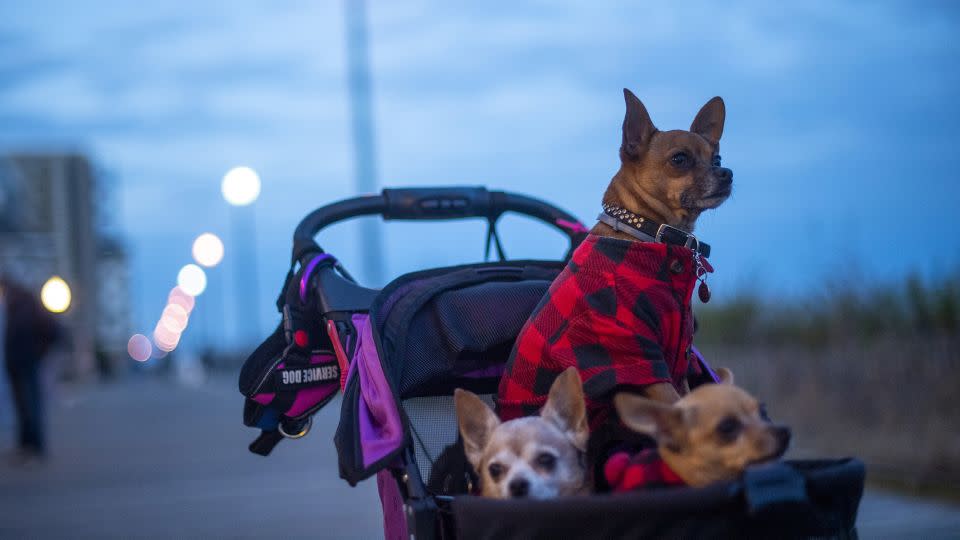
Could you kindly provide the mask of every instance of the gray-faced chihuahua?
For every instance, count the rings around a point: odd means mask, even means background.
[[[585,460],[585,454],[589,433],[581,381],[575,368],[568,368],[552,383],[546,403],[539,416],[524,417],[502,423],[494,412],[476,394],[460,389],[455,390],[455,402],[459,426],[467,458],[478,474],[482,496],[496,498],[528,498],[542,499],[590,492],[591,480]]]

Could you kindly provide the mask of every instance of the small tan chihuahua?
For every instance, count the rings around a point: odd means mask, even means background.
[[[618,393],[614,399],[615,406],[621,420],[627,427],[656,439],[661,460],[689,486],[698,487],[713,483],[737,478],[748,465],[777,459],[783,455],[790,441],[790,428],[773,424],[761,418],[759,403],[745,391],[733,385],[733,373],[721,367],[717,370],[721,384],[702,384],[672,405],[628,393]]]
[[[539,416],[524,417],[502,423],[494,412],[476,394],[460,389],[455,390],[455,404],[459,426],[467,458],[479,476],[482,496],[494,498],[525,498],[542,499],[590,492],[591,480],[585,459],[585,455],[589,433],[582,384],[576,369],[569,368],[556,378],[549,390],[548,398]]]

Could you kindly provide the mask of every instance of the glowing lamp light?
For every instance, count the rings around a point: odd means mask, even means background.
[[[128,353],[131,358],[139,362],[144,362],[150,359],[153,353],[153,347],[149,339],[142,334],[135,334],[128,340]]]
[[[181,334],[170,329],[165,325],[161,323],[158,323],[153,333],[154,343],[159,350],[166,352],[174,350],[179,343]]]
[[[72,296],[69,285],[59,276],[53,276],[45,282],[41,289],[41,300],[44,307],[49,311],[55,313],[63,313],[70,307]]]
[[[177,281],[179,288],[187,294],[193,297],[199,296],[205,290],[207,283],[206,275],[202,268],[194,264],[187,264],[181,268],[178,274]]]
[[[211,233],[204,233],[197,237],[194,242],[192,248],[192,252],[194,259],[199,265],[210,268],[215,266],[220,263],[224,255],[224,245],[219,237]]]
[[[223,178],[221,188],[224,199],[230,204],[236,206],[245,206],[251,204],[258,198],[261,188],[261,182],[258,174],[252,168],[243,166],[231,168]]]
[[[175,304],[168,304],[163,311],[161,316],[160,323],[175,333],[182,333],[187,327],[189,316],[185,309],[179,305]]]
[[[157,341],[156,344],[157,349],[163,353],[167,353],[171,352],[175,349],[178,344],[179,340],[175,340],[169,343],[162,341]]]
[[[168,296],[168,304],[173,305],[177,305],[184,309],[187,314],[191,313],[195,305],[195,301],[194,297],[186,293],[178,285],[171,290]]]

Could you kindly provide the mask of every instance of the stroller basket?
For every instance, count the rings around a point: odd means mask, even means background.
[[[376,475],[384,512],[386,538],[516,538],[725,537],[790,538],[855,536],[854,524],[864,479],[864,467],[858,460],[786,462],[752,468],[738,481],[701,489],[677,488],[618,495],[601,495],[541,501],[500,501],[466,495],[469,473],[457,456],[457,427],[452,395],[454,388],[466,388],[491,401],[517,335],[576,246],[586,237],[587,229],[571,215],[542,201],[519,195],[474,187],[387,189],[382,194],[345,200],[313,211],[296,227],[291,268],[277,303],[284,322],[246,361],[239,387],[246,398],[244,422],[263,431],[250,450],[265,455],[283,438],[301,438],[309,429],[309,418],[339,391],[343,393],[340,422],[335,435],[341,477],[352,485]],[[380,291],[358,285],[335,257],[325,252],[313,241],[319,230],[333,223],[361,215],[379,215],[386,219],[423,220],[481,218],[489,222],[488,245],[495,244],[500,261],[426,270],[400,276]],[[546,222],[569,238],[567,254],[553,261],[506,260],[495,229],[498,218],[510,211]]]
[[[855,538],[855,517],[862,491],[864,468],[858,460],[848,459],[833,461],[798,461],[773,464],[751,470],[739,481],[712,485],[704,488],[676,488],[616,495],[601,495],[544,501],[507,501],[458,496],[451,504],[458,539],[522,538],[527,539],[662,538],[802,538],[812,537]]]

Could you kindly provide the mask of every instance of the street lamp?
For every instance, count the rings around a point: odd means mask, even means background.
[[[63,313],[70,307],[72,296],[69,285],[59,276],[53,276],[46,281],[41,289],[41,301],[44,307],[49,311],[55,313]]]
[[[189,319],[189,315],[184,308],[177,304],[168,304],[164,309],[161,315],[160,323],[175,333],[183,333],[187,326]]]
[[[149,338],[148,338],[142,334],[135,334],[128,340],[128,353],[131,358],[139,362],[147,362],[153,353],[153,348]]]
[[[256,171],[249,167],[239,166],[229,170],[222,179],[221,190],[224,198],[231,206],[231,220],[232,252],[236,254],[233,265],[234,278],[236,290],[236,336],[241,339],[250,339],[259,332],[259,322],[255,217],[252,206],[259,196],[261,189],[261,181]]]
[[[224,247],[222,242],[219,237],[211,233],[203,233],[195,239],[192,248],[192,253],[195,261],[202,266],[210,268],[214,267],[221,262],[224,254]]]
[[[195,300],[193,296],[188,294],[178,286],[176,286],[169,292],[167,305],[172,304],[178,305],[184,309],[189,315],[195,306]]]
[[[228,203],[234,206],[246,206],[254,202],[259,197],[261,186],[261,182],[259,176],[256,171],[249,167],[243,166],[231,168],[222,179],[221,189],[223,196]]]
[[[179,287],[186,293],[194,297],[199,296],[205,290],[207,283],[206,275],[202,268],[194,264],[187,264],[181,268],[178,274],[177,281]]]

